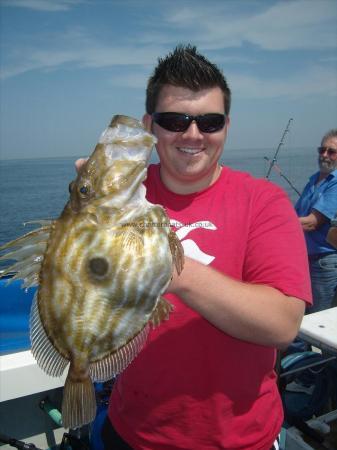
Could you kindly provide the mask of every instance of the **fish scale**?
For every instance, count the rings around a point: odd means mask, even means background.
[[[146,167],[155,139],[136,119],[124,116],[114,116],[109,126],[102,134],[94,151],[70,186],[70,198],[59,218],[52,221],[41,221],[42,227],[3,246],[0,250],[10,252],[0,257],[2,261],[10,257],[18,262],[15,266],[18,272],[14,278],[23,278],[23,286],[39,286],[32,305],[30,321],[32,352],[41,368],[53,376],[60,376],[69,364],[69,369],[64,388],[62,411],[63,427],[76,428],[93,420],[96,413],[96,403],[93,381],[104,381],[123,371],[133,360],[145,344],[150,329],[169,317],[172,307],[161,297],[170,282],[174,264],[178,273],[183,269],[183,251],[180,242],[169,226],[169,220],[161,206],[149,203],[146,199],[146,191],[143,182],[146,177]]]

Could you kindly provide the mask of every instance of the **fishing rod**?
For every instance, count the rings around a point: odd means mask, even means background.
[[[279,144],[275,152],[274,156],[272,160],[269,158],[265,156],[264,158],[268,163],[269,161],[269,167],[266,175],[266,179],[269,180],[270,174],[273,168],[285,181],[289,184],[289,185],[299,196],[301,195],[294,185],[286,175],[284,175],[277,163],[277,157],[279,152],[281,148],[284,143],[284,140],[286,135],[289,131],[290,127],[290,125],[293,120],[294,119],[290,118],[284,131]]]
[[[275,164],[277,161],[277,157],[282,145],[284,144],[284,140],[286,135],[289,131],[290,125],[293,120],[294,119],[290,118],[286,127],[284,131],[279,144],[277,148],[273,158],[269,165],[269,167],[266,175],[266,179],[268,180],[272,169]]]
[[[301,194],[289,179],[284,175],[279,166],[275,163],[273,165],[273,169],[285,180],[296,193],[300,196]],[[264,159],[269,162],[270,162],[270,160],[269,158],[265,156]]]

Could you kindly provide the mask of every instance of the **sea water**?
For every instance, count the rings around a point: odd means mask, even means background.
[[[70,181],[76,177],[74,163],[77,157],[69,157],[65,158],[53,158],[6,160],[0,161],[0,245],[29,231],[36,226],[25,223],[39,219],[50,219],[57,218],[61,212],[69,196],[68,188]],[[287,192],[293,204],[299,196],[283,177],[286,177],[298,191],[302,190],[309,176],[317,170],[317,157],[312,149],[301,148],[295,149],[285,148],[279,154],[276,164],[270,174],[269,180],[281,186]],[[254,150],[250,149],[232,150],[226,148],[221,159],[221,163],[238,170],[249,172],[255,177],[264,178],[267,173],[269,164],[273,159],[275,150]],[[158,158],[155,153],[152,157],[151,162],[157,162]]]

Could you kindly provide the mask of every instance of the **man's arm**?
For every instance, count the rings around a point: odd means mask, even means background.
[[[304,232],[305,231],[309,232],[311,231],[315,231],[321,227],[324,223],[328,222],[329,219],[325,216],[316,210],[314,208],[311,213],[307,216],[301,217],[299,217],[299,220],[302,226]]]
[[[177,295],[189,306],[200,314],[215,326],[233,337],[254,343],[284,349],[291,343],[296,336],[305,310],[305,302],[294,297],[287,296],[276,289],[268,286],[241,282],[233,279],[211,268],[189,258],[185,258],[185,267],[180,275],[175,274],[167,290]]]

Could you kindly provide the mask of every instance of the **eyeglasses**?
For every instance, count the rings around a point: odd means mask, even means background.
[[[163,128],[169,131],[176,132],[185,132],[193,121],[197,122],[198,129],[202,132],[208,133],[212,133],[221,130],[224,126],[226,121],[226,117],[224,114],[216,113],[212,113],[201,115],[195,116],[183,113],[169,112],[157,112],[152,114],[153,121]]]
[[[337,157],[337,150],[329,147],[322,146],[317,148],[319,154],[322,155],[326,152],[327,152],[328,156],[331,157]]]

